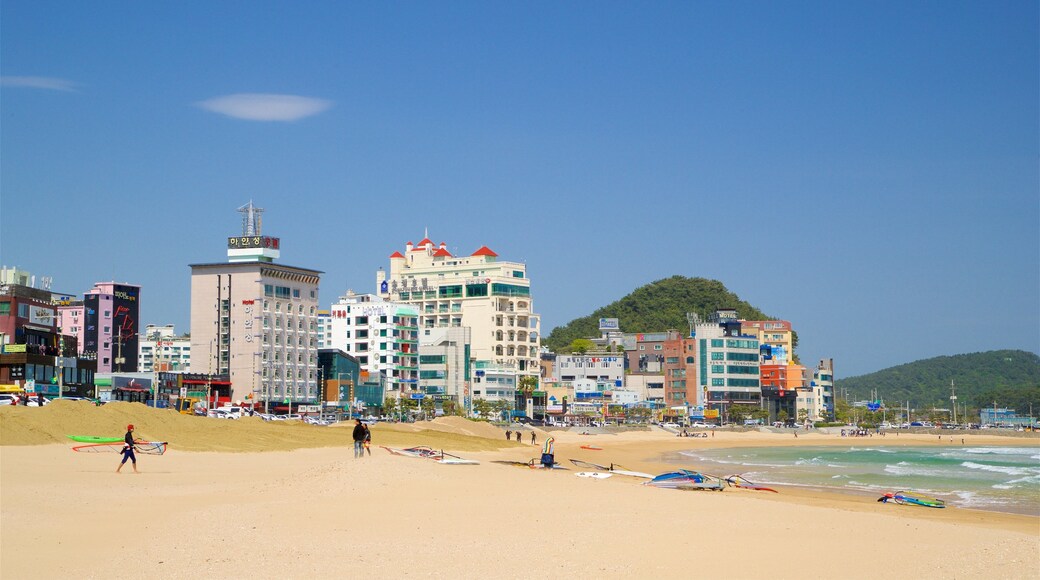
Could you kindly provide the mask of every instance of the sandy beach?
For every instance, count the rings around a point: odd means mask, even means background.
[[[494,464],[492,460],[526,460],[538,455],[536,446],[507,441],[496,426],[446,418],[429,424],[374,426],[375,446],[431,445],[482,461],[477,466],[453,466],[391,455],[374,446],[371,458],[353,459],[348,428],[185,417],[132,405],[93,406],[61,402],[42,409],[0,408],[0,576],[7,578],[115,578],[148,576],[169,578],[386,577],[542,578],[602,574],[675,578],[706,574],[735,578],[843,577],[848,578],[968,577],[1033,578],[1040,567],[1040,518],[962,509],[928,510],[880,504],[858,496],[784,488],[778,495],[730,488],[720,493],[652,489],[621,475],[599,481],[574,476],[574,471],[540,471]],[[850,445],[838,436],[716,432],[715,438],[680,439],[659,430],[595,436],[556,432],[558,462],[571,458],[624,464],[628,468],[658,473],[675,467],[655,460],[666,452],[695,447],[744,447],[758,445]],[[114,474],[118,455],[73,453],[65,434],[120,434],[128,421],[136,424],[141,437],[171,441],[166,455],[139,457],[140,474]],[[875,445],[939,445],[936,436],[904,435],[871,441]],[[1037,445],[1038,440],[972,435],[971,445]],[[579,449],[583,443],[603,447],[602,452]]]

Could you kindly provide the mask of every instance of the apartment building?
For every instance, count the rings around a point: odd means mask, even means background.
[[[376,274],[377,294],[387,300],[411,305],[418,311],[420,329],[467,327],[471,329],[471,356],[483,371],[511,371],[518,376],[539,375],[540,317],[533,310],[530,280],[527,276],[526,264],[499,260],[498,254],[484,245],[468,256],[453,256],[445,243],[435,246],[431,240],[425,238],[417,244],[406,243],[404,253],[397,251],[390,255],[389,272],[381,269]]]
[[[381,296],[373,294],[359,294],[349,291],[330,307],[330,318],[327,335],[327,347],[341,350],[358,361],[363,371],[376,375],[382,373],[386,375],[388,395],[393,396],[409,395],[418,392],[419,364],[418,312],[413,306],[384,300]]]
[[[471,330],[467,327],[441,328],[424,329],[420,335],[419,352],[419,387],[421,392],[437,401],[449,400],[467,409],[471,408],[472,397],[470,392],[472,372],[470,357]]]
[[[191,264],[191,336],[197,351],[193,362],[199,368],[230,376],[233,400],[262,402],[267,405],[316,401],[318,397],[317,380],[317,316],[321,271],[274,263],[280,256],[280,239],[261,235],[259,215],[263,210],[250,204],[238,209],[244,213],[242,235],[227,238],[227,262]]]
[[[735,310],[718,310],[709,320],[695,324],[694,337],[697,341],[698,382],[701,388],[708,391],[704,407],[720,411],[725,419],[728,406],[737,404],[761,407],[761,390],[759,365],[760,345],[756,335],[744,335]]]
[[[138,372],[191,372],[191,336],[177,336],[173,325],[156,326],[151,324],[146,326],[139,343],[138,360]]]

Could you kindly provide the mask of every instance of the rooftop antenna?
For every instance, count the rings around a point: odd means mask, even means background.
[[[248,204],[242,206],[236,210],[243,214],[243,236],[259,236],[261,232],[263,208],[255,207],[251,199]]]
[[[700,319],[697,313],[691,312],[687,312],[686,317],[690,327],[690,336],[692,336],[695,330],[695,326],[700,323]]]

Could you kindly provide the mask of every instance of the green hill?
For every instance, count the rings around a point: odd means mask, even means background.
[[[554,328],[544,342],[549,349],[558,352],[577,338],[600,337],[599,318],[617,318],[623,332],[660,332],[671,329],[688,331],[687,312],[695,312],[703,319],[719,308],[735,308],[740,317],[747,320],[770,320],[776,318],[766,315],[731,292],[719,281],[700,278],[688,278],[678,275],[642,286],[614,303],[600,308],[587,316],[573,320],[565,325]]]
[[[938,357],[909,363],[885,369],[869,374],[837,380],[835,386],[838,393],[847,388],[849,400],[867,400],[873,388],[886,403],[897,404],[909,400],[912,406],[919,408],[934,406],[948,408],[952,380],[955,386],[959,404],[967,403],[969,407],[988,406],[996,399],[999,406],[1020,407],[1019,412],[1026,413],[1029,401],[1034,403],[1034,411],[1040,410],[1040,355],[1020,350],[1001,350],[995,351]]]

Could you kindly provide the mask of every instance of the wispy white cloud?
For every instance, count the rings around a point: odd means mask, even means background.
[[[332,106],[332,101],[292,95],[262,94],[234,94],[213,98],[197,103],[197,106],[209,111],[241,119],[260,121],[293,121],[321,113]]]
[[[74,92],[78,91],[78,84],[72,81],[64,79],[48,77],[12,76],[0,76],[0,85],[9,87],[28,88],[33,88]]]

